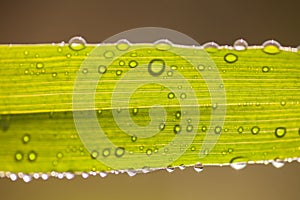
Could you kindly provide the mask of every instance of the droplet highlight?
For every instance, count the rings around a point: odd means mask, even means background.
[[[279,127],[275,129],[275,135],[277,138],[281,138],[285,136],[286,132],[286,128],[284,127]]]
[[[85,39],[79,36],[78,36],[71,38],[68,43],[69,43],[69,48],[75,51],[79,51],[84,49],[86,47],[86,43]]]

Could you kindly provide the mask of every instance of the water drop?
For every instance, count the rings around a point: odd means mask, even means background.
[[[219,45],[217,43],[213,42],[208,42],[202,45],[202,46],[206,51],[210,53],[214,53],[218,51],[219,49]]]
[[[114,52],[112,51],[105,51],[107,52],[103,52],[105,53],[103,54],[105,58],[110,58],[114,57]]]
[[[37,70],[38,69],[42,69],[44,66],[45,65],[41,62],[38,62],[36,65]]]
[[[110,154],[110,149],[108,148],[106,148],[104,149],[103,150],[102,154],[104,157],[108,157]]]
[[[122,70],[117,70],[116,73],[117,76],[120,76],[122,74]]]
[[[243,133],[243,129],[244,130],[242,126],[241,126],[237,129],[238,133]]]
[[[37,158],[37,153],[34,151],[30,151],[32,152],[29,152],[28,156],[28,160],[31,161],[35,161]]]
[[[99,65],[101,66],[98,66],[98,73],[102,74],[106,73],[107,69],[107,67],[103,65]]]
[[[165,123],[161,123],[160,125],[159,123],[159,130],[162,130],[160,131],[164,130],[165,126]]]
[[[26,56],[30,54],[29,53],[28,51],[24,51],[24,55]]]
[[[265,41],[262,46],[263,46],[263,49],[262,49],[265,53],[270,54],[278,54],[280,51],[281,46],[277,41],[273,40],[267,40],[269,41]]]
[[[128,64],[130,68],[134,68],[138,66],[138,62],[134,60],[131,60]]]
[[[205,70],[205,66],[201,64],[199,64],[197,68],[199,71],[204,71]]]
[[[17,175],[12,173],[12,175],[11,173],[9,177],[12,181],[16,181],[18,178],[18,176]]]
[[[88,69],[86,68],[85,67],[82,71],[83,74],[87,74],[88,73]]]
[[[238,51],[242,51],[247,49],[248,48],[248,44],[245,40],[241,39],[239,39],[235,41],[233,47],[234,45],[234,49]]]
[[[251,131],[253,135],[257,135],[259,133],[260,129],[258,126],[253,126],[255,127],[252,127]]]
[[[168,167],[167,165],[166,171],[170,173],[174,172],[175,168],[170,165]]]
[[[272,165],[277,168],[279,168],[283,167],[285,163],[284,162],[283,160],[275,159],[272,161]]]
[[[177,111],[175,114],[175,118],[178,119],[182,118],[181,117],[181,111]]]
[[[181,131],[181,126],[179,125],[175,125],[173,130],[175,134],[179,134]]]
[[[176,65],[172,65],[171,68],[171,70],[174,70],[172,71],[177,70],[178,67]]]
[[[281,138],[285,136],[286,132],[286,128],[284,127],[279,127],[275,129],[275,136],[279,138]]]
[[[128,176],[132,177],[136,175],[137,173],[137,171],[133,170],[128,170],[125,172],[129,175]]]
[[[193,145],[191,148],[191,151],[195,151],[196,149],[195,145],[194,147]]]
[[[173,92],[169,92],[171,93],[168,93],[168,98],[170,99],[174,99],[175,98],[175,94]]]
[[[29,175],[26,174],[22,176],[24,177],[22,178],[24,182],[28,183],[29,182],[32,180],[32,177]]]
[[[85,179],[89,177],[89,174],[85,172],[81,172],[83,173],[81,174],[82,178],[84,178]]]
[[[63,154],[64,153],[58,152],[56,156],[59,160],[60,159],[63,158]]]
[[[224,56],[224,60],[228,63],[233,63],[237,61],[238,60],[238,56],[232,53],[229,53]]]
[[[62,52],[62,48],[60,47],[58,47],[57,50],[57,52],[61,53]]]
[[[281,101],[280,104],[281,106],[285,106],[286,104],[286,102],[285,101]]]
[[[202,164],[200,163],[198,163],[193,166],[195,167],[193,167],[196,172],[198,172],[198,173],[203,171],[203,169],[204,169]]]
[[[133,115],[137,115],[139,110],[137,109],[139,108],[133,108],[132,111]]]
[[[208,129],[207,128],[206,126],[202,126],[201,130],[204,132]]]
[[[53,72],[52,75],[52,77],[57,77],[57,73],[55,72]]]
[[[122,60],[119,61],[119,66],[124,66],[125,64],[126,63]]]
[[[47,180],[49,178],[48,174],[42,174],[41,177],[43,180]]]
[[[15,159],[16,161],[20,161],[23,160],[24,155],[23,154],[21,151],[17,151],[15,154]]]
[[[152,155],[152,150],[151,149],[147,149],[146,152],[146,153],[148,156]]]
[[[107,173],[105,172],[99,172],[99,176],[103,178],[107,176]]]
[[[136,142],[137,141],[137,137],[135,136],[131,136],[131,140],[132,142]]]
[[[117,148],[116,148],[115,152],[115,156],[118,157],[122,157],[125,153],[125,149],[123,147],[119,147]]]
[[[214,130],[215,134],[220,134],[222,130],[223,129],[219,126],[216,126]]]
[[[92,159],[96,159],[98,157],[99,153],[95,150],[94,149],[91,153],[91,157]]]
[[[22,140],[23,144],[26,144],[30,142],[30,135],[29,134],[25,134],[22,136]]]
[[[117,49],[121,51],[125,51],[129,49],[130,45],[130,42],[129,41],[125,39],[122,39],[118,41],[116,47]]]
[[[75,174],[70,172],[67,172],[63,175],[67,178],[66,179],[70,180],[74,178],[75,176]]]
[[[236,157],[234,158],[230,161],[230,165],[233,169],[240,170],[246,167],[247,166],[247,162],[243,161],[246,159],[242,157]]]
[[[181,99],[186,99],[187,97],[186,93],[181,93],[180,96]]]
[[[66,56],[67,58],[71,58],[71,54],[69,53],[67,53]]]
[[[192,132],[193,130],[193,126],[191,125],[187,125],[186,130],[188,132]]]
[[[86,43],[85,39],[79,36],[74,36],[76,37],[72,37],[69,41],[68,44],[69,42],[69,48],[75,51],[79,51],[85,48],[86,47]]]
[[[164,60],[160,59],[154,59],[150,61],[148,65],[148,73],[153,76],[158,76],[162,74],[164,72],[165,68],[165,64]]]
[[[168,74],[166,75],[170,77],[173,76],[173,71],[169,71],[166,73]]]
[[[270,68],[267,66],[263,66],[262,68],[262,72],[266,73],[270,71]]]
[[[164,39],[162,39],[157,41],[154,43],[154,47],[155,46],[157,50],[164,51],[171,49],[173,45],[172,42],[168,41],[170,40]]]

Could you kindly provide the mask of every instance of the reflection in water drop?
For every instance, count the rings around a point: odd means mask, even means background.
[[[263,46],[263,51],[268,54],[278,54],[280,51],[281,46],[277,41],[273,40],[267,40],[269,41],[265,41],[262,46]]]

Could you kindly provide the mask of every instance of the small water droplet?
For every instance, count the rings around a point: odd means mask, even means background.
[[[188,132],[192,132],[193,130],[193,126],[191,125],[187,125],[186,130]]]
[[[107,70],[106,66],[102,65],[99,65],[98,68],[98,73],[101,74],[105,74],[106,70]]]
[[[36,65],[37,70],[38,69],[42,69],[44,66],[45,65],[41,62],[38,62]]]
[[[244,130],[242,126],[241,126],[237,129],[238,133],[243,133]]]
[[[132,142],[136,142],[137,141],[137,137],[135,136],[131,136],[131,140]]]
[[[130,68],[134,68],[138,66],[138,62],[134,60],[131,60],[128,64]]]
[[[52,77],[57,77],[57,73],[55,72],[53,72],[52,75]]]
[[[281,101],[280,104],[281,106],[285,106],[286,104],[286,102],[285,101]]]
[[[12,181],[16,181],[18,178],[19,177],[15,174],[13,173],[9,175],[9,177],[11,180]]]
[[[89,177],[89,174],[85,172],[81,172],[83,173],[81,174],[82,178],[84,178],[85,179]]]
[[[236,157],[232,159],[231,158],[230,165],[233,169],[240,170],[246,167],[247,166],[247,162],[245,162],[245,158],[243,157]]]
[[[75,51],[79,51],[85,48],[86,47],[86,43],[85,39],[79,36],[74,36],[76,37],[73,37],[69,40],[68,45],[69,43],[69,48]]]
[[[219,126],[216,126],[214,130],[215,134],[220,134],[222,130],[223,129]]]
[[[284,127],[279,127],[275,129],[275,135],[277,138],[281,138],[285,136],[286,132],[286,128]]]
[[[41,176],[42,180],[47,180],[49,178],[48,174],[42,174]]]
[[[91,158],[93,159],[97,159],[98,155],[99,155],[98,151],[94,150],[91,152]]]
[[[238,51],[242,51],[247,49],[248,48],[248,44],[245,40],[241,39],[239,39],[235,41],[233,47],[234,45],[234,49]]]
[[[252,126],[251,132],[253,135],[257,135],[259,133],[260,129],[258,126],[254,126],[253,128]]]
[[[196,149],[195,145],[194,147],[193,145],[191,148],[191,151],[195,151]]]
[[[171,49],[173,45],[172,42],[168,41],[170,40],[164,39],[162,39],[157,41],[154,43],[154,47],[155,46],[157,50],[164,51]]]
[[[130,45],[130,42],[129,41],[125,39],[122,39],[118,41],[116,47],[117,49],[121,51],[125,51],[129,49]]]
[[[30,135],[29,134],[25,134],[22,136],[22,140],[23,144],[26,144],[30,142]]]
[[[173,76],[173,71],[169,71],[166,73],[168,74],[166,75],[170,77]]]
[[[28,155],[28,160],[31,161],[35,161],[37,158],[37,153],[34,151],[30,151]]]
[[[159,130],[162,130],[160,131],[164,130],[165,126],[165,123],[160,123],[159,126]]]
[[[122,157],[125,153],[125,148],[121,147],[117,147],[119,148],[116,148],[115,152],[115,156],[118,157]]]
[[[181,117],[181,111],[177,111],[175,114],[175,118],[178,119],[182,118]]]
[[[174,172],[175,168],[170,165],[168,167],[167,165],[166,171],[170,173]]]
[[[219,49],[219,45],[217,43],[213,42],[208,42],[202,45],[202,46],[206,51],[210,53],[214,53],[218,51]]]
[[[202,164],[200,163],[198,163],[193,166],[195,167],[193,167],[196,172],[198,172],[198,173],[203,171],[203,169],[204,169]]]
[[[69,53],[67,53],[66,56],[66,58],[71,58],[72,55]]]
[[[148,156],[152,155],[152,150],[151,149],[147,149],[146,152],[146,153]]]
[[[201,64],[199,64],[197,68],[199,71],[204,71],[205,70],[205,66]]]
[[[179,125],[175,125],[173,130],[175,134],[179,134],[181,131],[181,126]]]
[[[136,175],[137,173],[137,171],[133,170],[128,170],[125,172],[129,175],[128,176],[132,177]]]
[[[67,172],[63,175],[67,178],[66,179],[70,180],[74,178],[75,176],[75,174],[70,172]]]
[[[133,115],[137,115],[139,110],[138,108],[133,108],[132,111]]]
[[[27,183],[31,181],[32,179],[32,177],[30,175],[24,174],[22,180],[23,178],[23,181]]]
[[[105,172],[99,172],[99,176],[103,178],[107,176],[108,174]]]
[[[153,76],[158,76],[162,74],[164,72],[165,68],[165,64],[164,60],[160,59],[154,59],[150,61],[148,65],[148,73]]]
[[[201,132],[204,132],[208,129],[207,128],[206,126],[202,126],[201,130],[203,131]]]
[[[122,70],[117,70],[116,73],[117,76],[120,76],[122,74]]]
[[[186,93],[181,93],[180,96],[181,99],[186,99],[187,97]]]
[[[280,51],[281,46],[277,41],[273,40],[267,40],[269,41],[265,41],[262,46],[263,46],[263,49],[262,49],[265,53],[270,54],[278,54]]]
[[[86,68],[85,67],[82,71],[83,74],[87,74],[88,73],[88,69]]]
[[[234,63],[238,60],[238,56],[232,53],[229,53],[224,56],[224,60],[228,63]]]
[[[26,56],[30,54],[29,53],[28,51],[24,51],[24,55]]]
[[[174,70],[172,71],[177,70],[178,67],[176,65],[172,65],[171,68],[171,70]]]
[[[171,93],[168,93],[168,98],[170,99],[174,99],[175,98],[175,94],[173,92],[169,92]]]
[[[266,73],[270,71],[270,68],[267,66],[263,66],[262,68],[262,72]]]
[[[58,159],[64,158],[63,157],[63,153],[62,152],[58,152],[56,156]]]
[[[103,54],[105,58],[113,58],[114,56],[114,52],[112,51],[105,51],[107,52],[103,52],[105,53]]]
[[[20,161],[23,160],[24,155],[23,154],[21,151],[17,151],[15,154],[15,159],[16,161]]]
[[[104,149],[103,150],[102,154],[104,157],[108,157],[110,154],[110,149],[108,148],[106,148]]]
[[[285,162],[283,160],[275,159],[272,161],[272,165],[277,168],[280,168],[284,166]]]

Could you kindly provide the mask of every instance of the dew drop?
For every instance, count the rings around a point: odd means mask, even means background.
[[[18,177],[16,174],[12,173],[11,175],[10,173],[9,179],[10,177],[11,181],[15,181],[19,178]]]
[[[42,180],[47,180],[49,178],[48,174],[42,174],[41,176]]]
[[[253,128],[252,126],[251,132],[253,135],[257,135],[259,133],[260,129],[258,126],[254,126]]]
[[[170,99],[174,99],[175,98],[175,94],[173,92],[169,92],[171,93],[168,93],[168,98]]]
[[[107,176],[108,174],[105,172],[99,172],[99,176],[103,178]]]
[[[244,130],[242,126],[241,126],[237,129],[238,133],[241,133],[239,134],[243,133]]]
[[[204,46],[202,46],[206,51],[210,53],[214,53],[218,51],[219,49],[219,45],[217,43],[213,42],[208,42],[202,45]]]
[[[22,136],[22,140],[23,144],[26,144],[30,142],[30,138],[31,139],[29,134],[25,134]]]
[[[97,158],[99,154],[96,150],[93,150],[91,153],[91,158],[93,159],[97,159]]]
[[[152,150],[151,149],[147,149],[146,152],[146,153],[148,156],[152,155]]]
[[[154,59],[150,61],[148,65],[148,73],[153,76],[158,76],[162,74],[164,72],[165,68],[165,64],[164,60],[160,59]]]
[[[88,73],[88,69],[86,68],[85,67],[82,71],[83,74],[87,74]]]
[[[105,51],[107,52],[103,52],[105,53],[103,54],[105,58],[110,58],[114,57],[114,52],[112,51]]]
[[[191,148],[191,151],[195,151],[196,149],[195,145],[194,147],[193,145]]]
[[[98,66],[98,72],[99,74],[103,74],[106,73],[107,69],[107,67],[103,65],[99,65],[101,66]]]
[[[41,62],[38,62],[36,65],[37,70],[38,69],[42,69],[44,66],[45,65]]]
[[[121,51],[125,51],[129,49],[130,45],[129,41],[125,39],[122,39],[118,41],[116,47],[117,49]]]
[[[169,71],[166,73],[168,74],[166,75],[170,77],[173,76],[173,71]]]
[[[37,153],[34,151],[30,151],[32,152],[29,152],[28,156],[28,160],[31,161],[35,161],[37,158]]]
[[[178,67],[176,65],[172,65],[171,68],[171,70],[174,70],[172,71],[177,70]]]
[[[203,171],[203,169],[204,169],[202,164],[200,163],[198,163],[193,166],[195,167],[193,167],[196,172],[198,172],[198,173]]]
[[[57,73],[55,72],[53,72],[52,75],[52,77],[57,77]]]
[[[63,175],[67,178],[66,179],[70,180],[74,178],[75,176],[75,174],[70,172],[67,172]]]
[[[26,174],[22,176],[24,177],[22,178],[25,183],[27,183],[31,181],[32,179],[33,178],[29,175]]]
[[[137,137],[135,136],[131,136],[131,140],[132,142],[136,142],[137,141]]]
[[[122,60],[119,61],[119,66],[124,66],[125,64],[126,63]]]
[[[168,167],[167,165],[166,171],[170,173],[174,172],[175,168],[170,165]]]
[[[154,43],[154,47],[155,46],[157,50],[164,51],[171,49],[173,45],[172,42],[168,41],[170,40],[164,39],[162,39],[157,41]]]
[[[277,41],[273,40],[267,40],[269,41],[265,41],[262,46],[263,46],[263,52],[267,53],[268,54],[278,54],[280,51],[281,46]]]
[[[136,175],[137,173],[137,171],[133,170],[128,170],[125,172],[129,175],[128,176],[132,177]]]
[[[285,101],[281,101],[280,104],[281,106],[285,106],[286,104],[286,102]]]
[[[205,66],[201,64],[199,64],[197,68],[199,71],[204,71],[205,70]]]
[[[284,127],[279,127],[275,129],[275,135],[277,138],[281,138],[285,136],[286,132],[286,128]]]
[[[234,45],[234,49],[238,51],[243,51],[247,49],[248,48],[248,44],[245,40],[241,39],[239,39],[235,41],[233,47]]]
[[[181,99],[186,99],[187,97],[186,93],[181,93],[180,96]]]
[[[86,47],[86,43],[85,39],[79,36],[74,36],[76,37],[73,37],[69,40],[68,45],[69,43],[69,48],[75,51],[79,51],[84,49]]]
[[[132,111],[133,115],[137,115],[139,110],[138,108],[133,108]]]
[[[102,154],[104,157],[108,157],[110,154],[110,149],[108,148],[106,148],[104,149],[103,150]]]
[[[193,130],[193,126],[191,125],[187,125],[186,130],[188,132],[192,132]]]
[[[15,154],[15,159],[16,161],[20,161],[23,160],[24,155],[23,154],[21,151],[17,151]]]
[[[24,51],[24,55],[26,56],[30,54],[29,53],[28,51]]]
[[[71,58],[71,54],[69,53],[67,54],[66,55],[67,58]]]
[[[117,70],[116,73],[117,76],[120,76],[122,74],[122,70]]]
[[[64,153],[58,152],[56,156],[59,160],[60,159],[63,158],[63,154]]]
[[[238,56],[232,53],[229,53],[224,56],[224,60],[228,63],[233,63],[237,61],[238,60]]]
[[[230,161],[230,165],[233,169],[240,170],[246,167],[247,166],[247,162],[243,161],[246,160],[242,157],[236,157],[234,158]]]
[[[116,148],[115,152],[115,156],[118,157],[122,157],[125,153],[125,149],[123,147],[119,147],[117,148]]]
[[[179,125],[175,125],[173,130],[175,134],[179,134],[181,131],[181,126]]]
[[[207,128],[206,126],[202,126],[201,130],[203,131],[201,132],[204,132],[208,129]]]
[[[160,129],[158,130],[162,130],[160,131],[164,130],[165,126],[165,123],[160,123],[158,128]]]
[[[223,129],[219,126],[216,126],[214,130],[215,134],[220,134],[222,130]]]
[[[181,111],[177,111],[175,114],[175,118],[178,119],[182,118],[181,117]]]
[[[89,177],[89,174],[85,172],[81,172],[83,173],[81,174],[82,178],[84,178],[85,179]]]
[[[128,64],[130,68],[134,68],[138,66],[138,62],[134,60],[131,60]]]
[[[267,66],[263,66],[262,68],[262,72],[266,73],[270,71],[270,68]]]
[[[283,160],[275,159],[271,162],[274,167],[279,168],[283,167],[285,163],[284,162]]]

